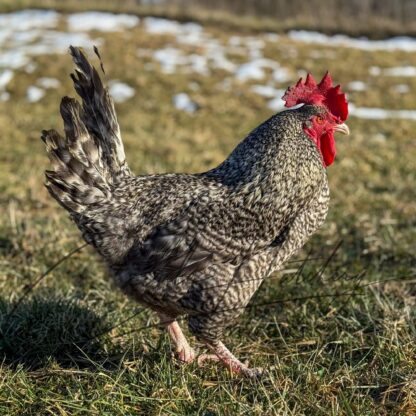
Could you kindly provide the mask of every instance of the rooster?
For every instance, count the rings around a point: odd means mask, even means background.
[[[329,193],[326,168],[333,163],[335,156],[334,132],[350,134],[347,126],[348,106],[345,95],[338,86],[334,86],[328,72],[318,84],[310,74],[288,89],[283,97],[289,109],[274,115],[252,131],[219,166],[199,174],[177,173],[135,176],[128,167],[113,102],[98,73],[79,48],[69,47],[76,69],[72,77],[75,89],[82,101],[82,106],[76,99],[63,97],[60,108],[64,124],[65,138],[54,130],[42,131],[42,137],[53,168],[45,172],[48,192],[68,211],[87,243],[92,245],[104,260],[114,281],[129,296],[157,313],[175,346],[179,360],[188,364],[196,359],[196,355],[179,326],[177,318],[186,315],[190,330],[212,353],[198,356],[199,365],[210,359],[221,362],[234,372],[250,377],[260,374],[260,369],[250,368],[235,357],[222,341],[224,331],[242,312],[264,279],[277,270],[302,246],[324,221],[328,211]]]

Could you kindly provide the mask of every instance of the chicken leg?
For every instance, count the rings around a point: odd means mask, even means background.
[[[194,350],[189,344],[178,323],[175,319],[171,319],[165,316],[161,315],[160,320],[163,325],[167,330],[170,338],[175,346],[175,351],[179,360],[184,363],[188,364],[194,361],[196,355]]]

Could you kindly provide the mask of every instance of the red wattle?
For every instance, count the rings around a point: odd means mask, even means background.
[[[333,132],[329,132],[331,133],[326,133],[320,137],[320,149],[323,159],[325,167],[326,167],[332,164],[335,158],[336,152],[335,141],[334,137]]]

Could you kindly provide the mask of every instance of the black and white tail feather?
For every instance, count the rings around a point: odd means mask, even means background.
[[[112,256],[114,250],[106,247],[106,241],[113,237],[107,213],[103,212],[106,206],[108,211],[116,202],[113,200],[112,191],[117,184],[131,175],[125,159],[125,154],[113,102],[106,87],[104,87],[97,71],[88,61],[81,49],[70,46],[70,52],[76,67],[75,73],[71,75],[76,90],[82,101],[82,105],[74,98],[64,97],[61,102],[60,111],[64,122],[65,138],[54,130],[42,131],[42,139],[46,145],[46,149],[52,165],[52,170],[46,170],[46,186],[51,195],[67,210],[82,232],[86,241],[94,245],[103,256]],[[115,216],[112,221],[118,221]]]

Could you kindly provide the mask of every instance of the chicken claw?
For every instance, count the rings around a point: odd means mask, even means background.
[[[218,341],[214,343],[207,343],[208,347],[216,353],[214,354],[202,354],[198,357],[197,362],[200,367],[204,366],[207,361],[211,361],[220,362],[230,369],[233,373],[242,375],[249,378],[255,378],[261,376],[264,372],[262,368],[250,368],[235,357],[221,341]]]

